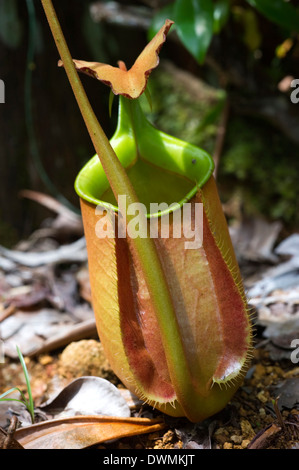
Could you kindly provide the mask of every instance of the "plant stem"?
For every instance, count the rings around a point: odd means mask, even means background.
[[[154,242],[150,237],[138,237],[131,240],[139,258],[146,283],[154,305],[170,372],[177,391],[180,396],[180,402],[191,409],[192,405],[189,401],[192,390],[191,379],[171,297],[159,257],[156,250]],[[41,0],[53,36],[70,83],[96,152],[99,157],[112,190],[117,201],[119,195],[126,195],[126,211],[130,204],[139,202],[125,170],[118,159],[98,121],[92,109],[76,70],[57,17],[51,0]],[[133,219],[133,215],[126,214],[126,219],[128,223]],[[147,221],[144,217],[144,230],[147,231]]]
[[[52,34],[62,61],[71,86],[86,126],[95,149],[99,157],[114,194],[117,200],[118,194],[126,195],[128,200],[128,204],[137,201],[137,197],[124,169],[119,161],[95,115],[86,94],[76,70],[62,31],[51,0],[42,0],[42,2]]]

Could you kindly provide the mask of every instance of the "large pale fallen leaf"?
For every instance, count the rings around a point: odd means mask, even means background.
[[[57,419],[47,421],[23,428],[18,429],[15,433],[15,439],[26,449],[80,449],[88,447],[114,439],[159,431],[165,427],[164,422],[160,419],[134,418],[121,418],[97,416],[77,416],[69,418]]]
[[[61,417],[80,415],[101,415],[119,417],[130,417],[130,409],[125,399],[114,385],[107,380],[103,378],[92,376],[84,376],[74,380],[69,384],[53,398],[40,406],[40,407],[46,414],[56,418]]]
[[[74,60],[74,64],[78,70],[97,79],[110,86],[115,95],[120,95],[133,99],[138,98],[144,91],[146,87],[148,78],[152,70],[158,66],[159,62],[159,52],[174,21],[166,20],[164,25],[147,45],[138,57],[132,67],[128,70],[123,62],[119,60],[119,68],[107,64],[95,62],[88,62],[80,60]],[[60,60],[57,65],[61,66],[64,64]]]

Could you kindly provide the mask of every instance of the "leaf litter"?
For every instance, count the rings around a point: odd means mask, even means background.
[[[25,357],[30,376],[37,424],[31,425],[27,411],[18,402],[0,402],[0,447],[4,442],[29,448],[79,448],[93,446],[105,449],[125,448],[208,449],[298,448],[299,370],[298,362],[291,362],[292,340],[299,338],[299,234],[293,234],[278,243],[281,224],[269,224],[262,219],[240,220],[229,227],[253,312],[253,319],[256,332],[254,355],[251,366],[242,385],[227,407],[219,413],[202,423],[193,424],[182,418],[170,418],[144,404],[123,387],[111,369],[98,340],[92,307],[85,244],[80,227],[81,221],[75,216],[70,223],[63,220],[64,210],[59,203],[41,195],[28,193],[27,196],[43,201],[58,214],[46,230],[40,229],[17,245],[16,250],[0,247],[0,335],[4,345],[5,361],[0,367],[0,394],[17,385],[25,394],[26,390],[20,366],[16,360],[15,345],[19,346]],[[19,428],[9,435],[8,430],[16,418]]]
[[[81,415],[99,415],[123,417],[130,417],[130,409],[125,399],[114,385],[107,380],[99,377],[89,376],[76,378],[54,397],[40,405],[40,409],[45,412],[47,416],[54,418]]]

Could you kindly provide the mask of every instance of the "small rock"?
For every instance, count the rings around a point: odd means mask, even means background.
[[[44,366],[49,364],[53,362],[53,358],[49,355],[43,355],[39,357],[39,363]]]
[[[171,443],[173,440],[175,436],[174,432],[171,430],[167,431],[163,436],[163,443],[166,444]]]
[[[235,444],[241,444],[242,440],[242,436],[237,435],[233,435],[232,434],[231,439]]]
[[[263,403],[267,403],[268,401],[268,399],[265,395],[264,391],[262,390],[257,394],[257,398]]]
[[[250,439],[244,439],[246,440],[242,440],[241,445],[242,448],[245,449],[246,449],[251,441]]]
[[[232,449],[233,446],[232,443],[228,442],[225,442],[223,445],[223,449]]]
[[[263,419],[266,415],[266,412],[264,408],[260,408],[259,410],[259,414]]]
[[[103,348],[100,342],[95,340],[82,340],[80,341],[70,343],[62,352],[59,359],[59,373],[63,376],[69,378],[74,378],[91,375],[104,378],[115,384],[119,382],[113,373],[107,360],[104,353]]]

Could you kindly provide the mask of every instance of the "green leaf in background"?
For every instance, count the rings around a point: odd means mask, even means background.
[[[212,0],[176,0],[174,11],[175,14],[174,19],[177,28],[177,32],[183,44],[199,63],[203,63],[204,60],[213,35],[214,11]]]
[[[283,0],[246,0],[249,4],[257,9],[261,13],[271,21],[289,30],[295,31],[299,32],[299,10],[295,8],[292,4],[287,2]]]
[[[213,33],[218,34],[226,23],[230,14],[230,0],[220,0],[214,3],[214,14]]]
[[[148,31],[148,40],[151,40],[163,25],[164,24],[166,19],[174,20],[174,3],[167,5],[159,10],[154,16],[151,23],[150,27]],[[174,24],[172,27],[170,32],[174,31],[176,25]]]

